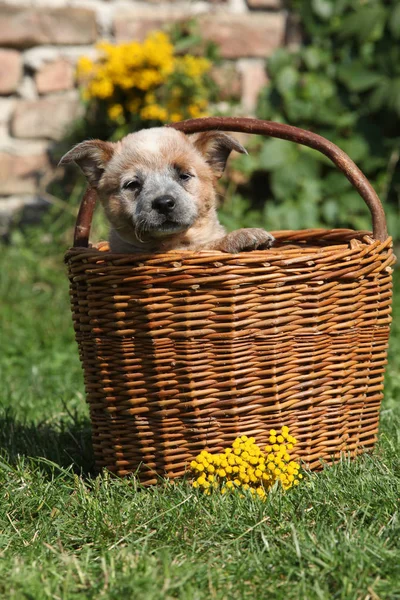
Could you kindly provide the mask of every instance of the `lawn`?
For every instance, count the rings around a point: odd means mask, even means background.
[[[400,277],[394,305],[394,321],[379,444],[375,452],[351,463],[346,460],[317,474],[306,474],[301,486],[284,494],[277,489],[266,503],[232,496],[203,497],[183,482],[142,490],[133,478],[122,480],[92,475],[93,461],[91,453],[88,413],[84,400],[83,383],[70,318],[67,281],[62,259],[66,238],[44,229],[14,236],[12,245],[1,247],[1,277],[0,420],[0,597],[16,599],[135,598],[150,600],[169,598],[192,599],[332,599],[355,600],[400,599]]]

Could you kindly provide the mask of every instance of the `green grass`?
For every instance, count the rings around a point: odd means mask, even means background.
[[[284,495],[277,489],[265,504],[256,500],[231,497],[205,497],[193,492],[185,482],[142,490],[134,479],[116,480],[105,475],[94,477],[87,406],[84,401],[82,377],[70,319],[67,281],[61,258],[67,241],[43,231],[15,237],[13,245],[1,248],[1,272],[0,295],[2,299],[0,365],[1,396],[0,405],[0,597],[18,599],[130,598],[152,600],[168,598],[195,599],[334,599],[353,600],[400,599],[400,459],[400,293],[395,296],[395,316],[379,445],[373,454],[327,468],[319,474],[307,474],[301,486]]]

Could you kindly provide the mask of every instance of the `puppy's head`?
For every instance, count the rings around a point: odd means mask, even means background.
[[[89,140],[77,145],[60,160],[62,164],[74,162],[81,168],[91,186],[96,188],[111,225],[123,239],[132,243],[153,241],[184,233],[200,220],[207,220],[207,216],[215,210],[215,183],[222,174],[231,150],[247,153],[238,142],[223,132],[206,132],[188,136],[172,128],[163,127],[144,130],[129,135],[117,143]]]

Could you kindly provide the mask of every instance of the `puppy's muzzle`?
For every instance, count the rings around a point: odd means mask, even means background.
[[[152,207],[155,210],[160,214],[168,216],[174,209],[176,204],[175,200],[172,196],[168,195],[160,196],[153,200]]]

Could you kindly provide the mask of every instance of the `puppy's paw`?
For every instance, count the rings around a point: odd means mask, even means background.
[[[271,234],[260,228],[247,228],[245,229],[240,229],[227,234],[218,244],[217,249],[224,252],[233,253],[258,249],[266,249],[271,247],[275,239]]]

